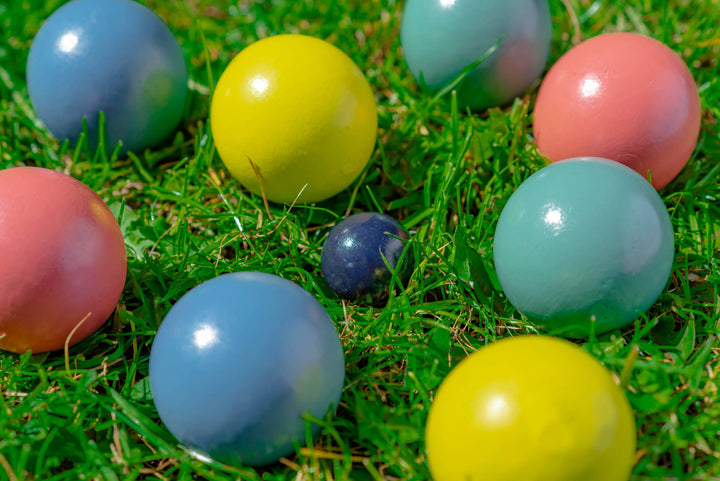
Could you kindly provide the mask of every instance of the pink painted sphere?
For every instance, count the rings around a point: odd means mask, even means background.
[[[576,46],[561,57],[548,73],[540,87],[534,111],[534,134],[539,152],[554,161],[583,156],[603,157],[626,164],[646,178],[650,177],[656,190],[664,187],[682,170],[695,148],[700,128],[701,106],[697,88],[691,73],[681,58],[667,46],[656,40],[636,33],[609,33],[592,38]]]
[[[20,353],[30,349],[34,353],[61,349],[73,329],[89,314],[70,339],[70,345],[78,343],[93,333],[110,317],[118,302],[124,286],[126,273],[126,253],[124,241],[118,222],[104,202],[91,189],[72,177],[47,169],[31,167],[18,167],[0,171],[0,349]]]

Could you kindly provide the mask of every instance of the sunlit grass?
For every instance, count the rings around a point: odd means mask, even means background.
[[[453,109],[450,96],[438,101],[421,92],[403,64],[398,35],[402,3],[393,1],[147,1],[168,23],[180,41],[190,69],[192,92],[180,130],[164,146],[128,157],[59,143],[42,128],[30,106],[24,76],[27,51],[38,26],[62,1],[14,0],[0,4],[0,167],[35,165],[66,171],[96,190],[121,219],[130,258],[127,284],[116,314],[98,333],[70,350],[68,374],[62,353],[27,355],[0,354],[0,479],[201,479],[214,480],[429,479],[423,441],[425,421],[433,393],[452,366],[473,350],[502,336],[536,332],[501,295],[492,263],[493,231],[503,205],[522,181],[545,164],[531,138],[532,105],[538,86],[507,107],[470,115]],[[716,1],[552,1],[555,29],[551,63],[580,39],[613,30],[638,31],[662,40],[685,58],[699,86],[704,115],[698,147],[685,171],[661,193],[671,215],[676,235],[676,258],[670,283],[654,307],[631,328],[593,339],[583,346],[620,376],[634,345],[639,353],[627,376],[627,394],[636,413],[639,437],[634,480],[700,480],[720,477],[718,350],[720,213],[720,83],[718,71],[720,7]],[[346,385],[337,415],[320,421],[322,432],[296,456],[259,471],[202,462],[186,453],[160,423],[147,383],[149,349],[156,329],[171,305],[192,287],[219,274],[239,270],[271,272],[296,282],[319,299],[337,325],[346,354]],[[349,54],[367,75],[379,104],[378,144],[368,168],[349,189],[328,201],[308,206],[263,205],[262,199],[245,191],[230,176],[215,153],[206,122],[211,88],[233,55],[260,37],[295,31],[327,39]],[[415,234],[409,246],[417,262],[404,290],[395,292],[384,309],[341,302],[323,282],[320,270],[321,245],[331,226],[347,213],[379,209],[401,220]]]

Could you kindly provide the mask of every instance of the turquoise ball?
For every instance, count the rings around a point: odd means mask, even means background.
[[[499,281],[509,301],[539,327],[570,337],[587,337],[594,319],[597,334],[625,327],[653,305],[665,287],[672,268],[674,252],[673,228],[665,205],[651,184],[636,172],[622,164],[607,159],[583,157],[563,161],[547,166],[529,177],[511,196],[500,215],[494,237],[494,259]]]
[[[404,8],[400,34],[404,57],[411,72],[418,81],[422,80],[431,91],[437,91],[451,83],[467,68],[479,60],[498,42],[497,49],[472,70],[456,88],[459,107],[477,110],[505,104],[525,92],[542,73],[550,52],[552,36],[552,21],[547,0],[407,0]]]

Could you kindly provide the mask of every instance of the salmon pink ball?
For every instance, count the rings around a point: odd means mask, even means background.
[[[31,349],[34,353],[62,349],[69,337],[69,345],[78,343],[96,331],[111,315],[121,295],[126,275],[126,254],[124,241],[118,222],[101,198],[89,188],[74,178],[52,170],[32,167],[19,167],[0,171],[0,349],[20,353]]]
[[[650,177],[655,189],[663,188],[683,169],[695,147],[700,128],[701,108],[698,90],[691,73],[681,58],[667,46],[652,38],[633,33],[610,33],[591,38],[568,51],[550,70],[540,88],[534,114],[534,133],[539,151],[553,161],[582,156],[603,157],[626,164],[646,178]]]

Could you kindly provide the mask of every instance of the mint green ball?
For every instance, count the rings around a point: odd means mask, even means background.
[[[404,7],[400,35],[403,54],[410,71],[418,82],[422,81],[430,91],[436,92],[449,85],[467,69],[485,57],[483,61],[470,70],[461,83],[456,85],[458,104],[462,109],[483,110],[489,107],[503,105],[522,95],[542,74],[550,52],[552,37],[552,20],[548,0],[407,0]],[[495,50],[486,56],[490,49],[496,46]]]
[[[671,272],[674,253],[673,229],[665,204],[650,183],[625,165],[607,159],[582,157],[551,164],[529,177],[509,199],[500,216],[494,237],[494,260],[500,283],[509,301],[531,321],[540,327],[571,337],[587,337],[595,320],[595,332],[599,334],[627,326],[653,305],[665,287]]]

